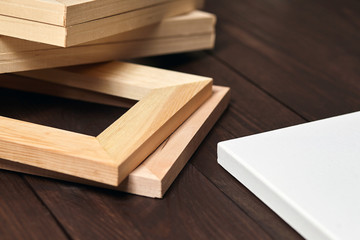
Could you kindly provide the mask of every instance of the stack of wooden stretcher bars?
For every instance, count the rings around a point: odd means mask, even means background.
[[[229,91],[227,87],[213,86],[211,78],[171,71],[119,61],[142,57],[210,49],[214,46],[216,16],[199,10],[205,4],[200,0],[13,0],[0,2],[0,87],[129,108],[127,112],[95,137],[0,116],[0,168],[25,173],[110,188],[144,196],[161,198],[229,103]]]

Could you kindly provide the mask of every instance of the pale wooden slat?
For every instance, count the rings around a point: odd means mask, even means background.
[[[127,99],[125,98],[108,95],[92,91],[76,88],[65,86],[60,84],[56,84],[36,79],[33,79],[16,75],[4,74],[0,74],[0,87],[5,88],[23,91],[36,93],[54,96],[96,103],[114,106],[118,107],[129,108],[133,106],[137,101]]]
[[[62,26],[64,23],[64,14],[66,8],[64,4],[59,2],[55,0],[48,0],[44,1],[40,0],[13,0],[9,1],[0,1],[0,15],[12,16],[12,17],[28,19],[29,20],[43,22]]]
[[[110,60],[135,58],[177,53],[210,49],[214,47],[214,34],[205,34],[199,35],[181,37],[153,39],[96,45],[93,45],[85,47],[65,48],[60,51],[58,49],[37,51],[33,52],[18,53],[2,54],[0,56],[0,73],[6,73],[49,68],[100,62],[110,61]]]
[[[191,83],[208,81],[210,78],[195,75],[177,72],[146,66],[139,67],[139,65],[125,62],[113,61],[115,62],[104,63],[89,65],[71,67],[22,72],[17,73],[17,75],[38,79],[67,86],[89,90],[100,93],[137,100],[141,99],[155,89],[171,87]]]
[[[0,158],[33,166],[50,170],[59,171],[68,174],[75,174],[79,177],[85,177],[89,176],[96,181],[104,182],[110,184],[117,184],[116,178],[117,174],[116,167],[113,160],[108,155],[96,139],[90,136],[44,126],[3,117],[0,117]]]

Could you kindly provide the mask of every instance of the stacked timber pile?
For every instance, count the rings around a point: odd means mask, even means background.
[[[124,107],[131,107],[129,111],[112,124],[97,137],[93,137],[8,118],[0,117],[0,158],[6,159],[0,163],[0,168],[110,188],[150,197],[162,197],[165,192],[227,105],[229,100],[229,88],[213,86],[211,78],[181,73],[116,61],[116,60],[208,49],[214,46],[215,32],[214,28],[216,19],[214,15],[197,10],[203,6],[202,0],[13,0],[15,1],[0,1],[0,85],[2,87]],[[159,146],[166,140],[166,145]]]

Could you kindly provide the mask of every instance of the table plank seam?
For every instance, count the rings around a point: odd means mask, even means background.
[[[235,73],[241,77],[252,85],[256,88],[258,89],[266,95],[270,97],[272,99],[279,103],[283,106],[288,110],[293,113],[299,117],[303,120],[307,122],[311,121],[310,120],[303,116],[294,109],[290,107],[290,106],[279,99],[275,96],[271,94],[271,93],[267,91],[255,82],[232,66],[231,65],[212,53],[211,51],[205,51],[206,53],[212,57],[221,64],[228,68],[231,71]]]
[[[33,187],[28,181],[26,178],[28,177],[23,174],[18,173],[24,181],[25,183],[33,193],[35,196],[48,212],[60,229],[68,239],[73,239],[71,236],[65,228],[61,223],[59,220],[51,210],[49,207],[38,194],[36,190]],[[30,177],[32,177],[31,175]]]
[[[262,225],[261,225],[254,219],[245,211],[235,202],[224,192],[219,188],[218,187],[214,182],[205,175],[204,175],[200,169],[190,162],[189,164],[191,164],[197,172],[203,176],[209,183],[210,184],[214,187],[219,190],[220,194],[221,193],[231,202],[238,208],[239,208],[241,212],[242,212],[253,221],[254,225],[255,224],[267,234],[270,238],[275,240],[275,238],[273,238],[269,232],[264,229]]]

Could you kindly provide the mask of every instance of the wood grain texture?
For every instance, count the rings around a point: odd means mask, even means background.
[[[22,91],[42,94],[51,96],[55,96],[65,98],[89,102],[126,108],[131,108],[137,101],[120,97],[87,90],[78,88],[71,87],[63,85],[26,77],[23,77],[19,75],[9,74],[2,74],[0,77],[0,87],[3,88],[12,89]]]
[[[239,209],[234,209],[234,203],[226,197],[191,165],[187,165],[182,173],[170,189],[163,200],[156,200],[81,186],[76,186],[28,176],[26,178],[46,204],[53,210],[55,215],[73,238],[140,239],[148,238],[152,239],[163,238],[182,239],[186,238],[195,239],[210,237],[215,239],[219,238],[234,239],[242,238],[247,239],[271,239],[267,234]]]
[[[95,1],[85,0],[20,0],[14,0],[10,1],[0,1],[0,14],[34,21],[61,26],[69,26],[89,21],[138,9],[165,2],[171,0],[151,0],[147,1],[137,0],[123,0],[119,1],[115,0],[97,0]]]
[[[229,89],[225,87],[214,86],[212,96],[197,110],[166,140],[138,167],[132,172],[129,176],[120,186],[112,189],[124,191],[135,194],[144,196],[161,198],[194,152],[200,144],[227,106],[230,98]],[[61,174],[7,161],[0,161],[0,168],[15,171],[70,181],[88,184],[109,188],[109,186],[98,184],[94,182],[88,182],[81,179],[72,177],[68,175]],[[15,85],[20,83],[15,81]]]
[[[31,41],[39,42],[62,47],[72,46],[86,42],[103,38],[156,23],[166,18],[190,12],[197,8],[202,0],[172,0],[131,11],[126,11],[122,13],[105,16],[102,18],[69,26],[60,26],[8,16],[4,15],[0,15],[0,34]],[[27,28],[27,32],[22,30]]]
[[[3,61],[0,65],[0,73],[5,73],[23,71],[42,69],[57,67],[91,63],[99,62],[103,62],[111,60],[135,58],[158,55],[202,50],[203,49],[211,49],[214,44],[215,35],[212,33],[207,34],[185,36],[132,41],[107,44],[93,45],[84,47],[68,48],[62,50],[59,56],[59,49],[46,50],[42,50],[34,52],[24,52],[19,55],[16,53],[2,54]]]
[[[66,38],[62,46],[67,47],[98,39],[133,30],[142,27],[157,23],[166,18],[190,12],[196,9],[200,0],[175,0],[160,4],[130,12],[105,18],[80,24],[74,25],[68,28],[67,27]]]
[[[180,239],[189,238],[228,238],[261,239],[267,237],[273,239],[300,239],[302,238],[239,182],[234,179],[216,164],[216,143],[222,140],[248,135],[335,115],[358,110],[357,88],[359,52],[358,38],[359,14],[360,10],[359,1],[351,0],[286,1],[272,1],[256,0],[248,1],[226,0],[221,2],[208,0],[206,10],[216,13],[219,19],[217,45],[214,51],[158,57],[140,60],[159,67],[192,73],[213,76],[215,84],[228,85],[233,88],[230,107],[204,141],[161,201],[148,199],[115,192],[28,176],[27,180],[55,215],[61,218],[61,223],[72,238],[86,237],[91,238],[125,239],[164,238]],[[0,104],[0,110],[7,116],[40,123],[45,123],[84,133],[96,133],[116,118],[119,109],[106,106],[23,93],[2,89],[0,97],[7,104]],[[89,115],[97,116],[96,122]]]
[[[149,0],[145,1],[139,0],[125,0],[120,1],[112,0],[97,0],[93,1],[85,0],[58,0],[66,6],[66,12],[65,21],[63,22],[64,26],[70,26],[78,24],[85,22],[91,21],[109,16],[115,15],[121,13],[127,12],[168,2],[174,0]]]
[[[356,66],[359,60],[357,38],[359,32],[354,32],[354,27],[359,22],[355,16],[359,11],[358,3],[354,1],[333,1],[329,2],[321,1],[311,4],[298,1],[294,4],[286,5],[278,1],[272,4],[261,1],[244,1],[240,4],[233,1],[226,1],[226,7],[219,9],[215,1],[209,1],[207,10],[216,12],[219,20],[218,29],[218,48],[213,52],[215,57],[263,91],[286,106],[290,111],[295,112],[303,118],[299,123],[309,120],[314,120],[359,110],[358,87],[353,81],[359,76]],[[232,184],[223,186],[227,193],[239,202],[243,200],[240,194],[233,194],[236,187]],[[278,240],[282,234],[276,228],[272,228],[272,232]],[[288,118],[279,114],[265,119],[283,119]],[[263,124],[263,131],[270,130],[271,121]],[[287,125],[273,123],[276,129]],[[233,137],[244,136],[248,134],[239,134]],[[257,117],[252,121],[257,121],[262,117]],[[287,235],[282,239],[290,239]],[[260,131],[253,131],[249,134],[256,133]],[[234,138],[229,135],[226,139]],[[236,57],[238,61],[232,61]],[[220,184],[222,180],[216,180]],[[240,125],[237,129],[242,129]],[[343,36],[339,38],[334,36]],[[212,174],[215,179],[215,173]]]
[[[124,62],[114,61],[112,62],[62,68],[31,71],[17,73],[17,75],[23,76],[59,84],[66,86],[73,87],[125,98],[136,100],[140,100],[149,94],[154,90],[177,86],[185,85],[200,82],[206,82],[211,78],[177,72],[146,66],[141,66]]]
[[[113,63],[101,64],[96,67],[96,71],[104,75],[104,81],[93,81],[91,85],[94,89],[101,88],[109,89],[115,84],[118,89],[130,86],[134,89],[147,89],[142,84],[145,78],[149,79],[152,83],[149,91],[142,91],[136,100],[141,100],[125,114],[108,127],[96,138],[66,131],[2,117],[0,138],[1,146],[1,158],[78,177],[111,185],[116,186],[122,181],[182,123],[211,95],[212,80],[209,78],[179,73],[126,63],[114,62]],[[86,85],[88,83],[79,81],[76,76],[80,73],[63,70],[65,77],[74,73],[75,77],[68,78]],[[88,66],[91,70],[87,71],[87,67],[82,67],[80,72],[93,72],[93,66]],[[51,75],[44,74],[45,78],[50,79],[54,76],[61,77],[61,72],[56,75]],[[115,78],[122,73],[124,78]],[[161,82],[166,82],[166,87],[162,86]],[[110,81],[105,77],[110,75]],[[184,82],[178,82],[183,77]]]
[[[22,176],[13,174],[5,171],[0,171],[0,233],[1,239],[7,240],[16,239],[48,239],[49,235],[54,239],[68,239],[66,235],[58,224],[55,218],[52,216],[50,211],[46,208],[26,182]]]
[[[73,174],[79,177],[87,178],[87,176],[96,181],[117,185],[117,166],[112,159],[94,137],[53,128],[3,117],[0,117],[1,134],[0,135],[0,158],[20,163],[61,172],[68,174]]]
[[[55,214],[63,226],[72,238],[97,238],[116,239],[120,237],[124,239],[143,239],[145,235],[149,238],[170,237],[176,239],[206,237],[236,239],[240,236],[249,239],[253,239],[257,236],[266,239],[270,238],[256,223],[239,209],[212,184],[195,169],[188,164],[186,169],[182,172],[165,196],[164,200],[155,200],[86,187],[74,184],[68,184],[27,176],[26,178],[36,190],[41,198]],[[8,116],[24,117],[28,120],[46,123],[56,122],[59,128],[78,130],[92,132],[98,128],[102,128],[105,124],[98,126],[88,116],[97,114],[97,122],[106,121],[112,116],[111,112],[118,112],[118,109],[81,103],[31,94],[25,94],[2,90],[0,96],[2,100],[9,102],[8,106],[1,106],[1,111],[6,112]],[[20,107],[22,115],[16,115]],[[220,223],[223,228],[216,228]],[[90,111],[94,114],[85,114]],[[230,211],[231,215],[227,216]]]
[[[217,2],[213,1],[208,4],[207,10],[218,13],[219,23],[218,27],[220,35],[218,39],[218,46],[213,53],[216,58],[233,70],[232,74],[222,68],[216,68],[216,60],[210,68],[215,80],[226,79],[226,82],[237,89],[242,89],[245,85],[238,83],[236,75],[247,77],[240,82],[250,81],[250,85],[258,86],[263,92],[266,85],[264,96],[255,101],[253,96],[260,96],[255,93],[248,95],[246,89],[241,96],[233,96],[234,100],[228,114],[223,117],[226,124],[218,123],[224,126],[210,135],[209,139],[210,143],[232,138],[283,127],[304,122],[304,114],[300,118],[293,114],[291,109],[285,110],[288,103],[297,104],[299,109],[318,109],[312,111],[315,120],[321,118],[332,111],[336,114],[356,110],[358,105],[353,93],[355,88],[351,83],[351,78],[340,80],[324,81],[323,77],[308,79],[308,75],[304,75],[298,71],[293,70],[298,59],[291,61],[287,52],[283,51],[283,55],[282,61],[276,61],[279,56],[275,54],[281,47],[269,43],[263,38],[276,34],[287,31],[282,37],[298,34],[290,26],[281,29],[281,32],[274,29],[280,25],[280,21],[271,25],[274,31],[265,29],[264,25],[269,26],[274,13],[267,11],[268,18],[255,28],[250,22],[261,19],[264,15],[258,11],[263,1],[245,1],[247,5],[241,5],[234,1],[227,1],[226,8],[219,8]],[[238,183],[233,183],[230,177],[227,181],[220,176],[222,171],[213,163],[212,167],[205,161],[200,160],[209,156],[209,152],[214,152],[216,148],[210,145],[199,155],[197,163],[198,168],[225,192],[230,196],[269,231],[277,239],[283,239],[296,238],[296,233],[286,230],[287,226],[266,219],[267,214],[259,214],[260,201],[256,203],[250,201],[246,190],[240,194]],[[175,69],[182,71],[186,70],[200,74],[204,71],[208,71],[209,67],[201,69],[202,65],[210,66],[207,61],[191,64],[186,60],[171,63],[170,67],[174,70],[174,66],[183,66]],[[281,100],[285,105],[284,112],[280,112],[267,104],[265,95]],[[329,63],[328,59],[311,53],[318,47],[313,46],[307,53],[310,57],[322,59],[324,63]],[[305,35],[300,38],[294,38],[288,41],[284,41],[283,47],[294,42],[292,40],[302,41]],[[304,53],[297,43],[287,49]],[[165,59],[156,66],[169,66],[169,60]],[[347,47],[356,51],[358,44],[348,44]],[[323,29],[306,36],[310,37],[318,34],[322,35]],[[308,24],[300,29],[311,31]],[[299,24],[301,15],[298,11],[299,2],[294,12],[299,13]],[[350,58],[358,59],[355,52]],[[351,24],[344,24],[346,29],[350,28]],[[241,32],[239,25],[247,29]],[[298,64],[306,64],[309,58]],[[348,41],[352,41],[352,38],[343,37]],[[333,53],[330,46],[328,50],[329,54]],[[279,10],[276,6],[278,2],[271,6]],[[252,14],[246,14],[251,8]],[[285,24],[289,21],[282,21],[281,24]],[[244,21],[244,17],[248,18],[248,22]],[[328,100],[333,102],[330,107]],[[322,39],[332,39],[323,36]],[[328,66],[323,69],[333,69]],[[332,85],[337,85],[337,91]],[[354,3],[351,8],[356,9]],[[337,97],[330,97],[338,93]],[[335,6],[340,4],[332,2]],[[234,79],[231,83],[228,79]],[[284,12],[288,9],[284,7]],[[355,72],[350,73],[355,76]],[[241,124],[237,123],[241,119]]]
[[[214,53],[216,57],[241,73],[262,89],[308,120],[316,120],[360,110],[360,88],[358,82],[360,60],[359,59],[360,47],[358,43],[360,36],[358,31],[359,21],[359,3],[355,1],[317,1],[313,3],[297,1],[289,5],[279,1],[273,3],[262,1],[243,1],[239,3],[228,0],[223,8],[219,9],[216,1],[210,0],[207,5],[207,10],[216,12],[218,17],[222,23],[218,28],[218,42],[221,47]],[[283,86],[288,86],[287,91],[283,90]],[[232,61],[236,57],[238,61]]]
[[[275,239],[301,239],[301,237],[270,209],[265,205],[245,187],[224,170],[217,163],[217,156],[216,147],[218,142],[238,137],[289,126],[295,124],[304,123],[303,119],[292,112],[232,70],[225,65],[219,63],[216,59],[209,55],[202,53],[196,54],[187,54],[177,58],[171,57],[159,57],[147,59],[138,62],[144,64],[151,64],[181,71],[193,72],[199,74],[204,74],[206,71],[214,80],[214,84],[226,84],[233,87],[231,99],[229,107],[206,138],[198,150],[190,163],[216,186],[253,219],[269,234]]]
[[[45,22],[52,24],[59,25],[63,25],[64,23],[65,5],[55,0],[48,0],[44,1],[38,0],[13,0],[11,1],[0,1],[0,14],[2,15],[14,17],[18,18],[22,18],[34,21]]]
[[[22,71],[73,65],[107,61],[121,58],[121,59],[156,55],[212,48],[214,44],[214,31],[215,19],[214,15],[207,13],[198,11],[194,11],[186,15],[170,18],[158,24],[127,32],[103,39],[68,48],[62,48],[53,46],[4,36],[0,36],[0,73]]]
[[[119,34],[101,39],[80,44],[79,46],[85,46],[99,44],[114,43],[119,42],[139,40],[159,38],[167,37],[186,36],[197,34],[213,33],[216,20],[215,15],[202,11],[196,10],[189,13],[164,19],[160,22],[155,24]],[[58,49],[64,50],[64,48],[54,46],[46,44],[29,41],[5,36],[0,36],[0,54],[9,53],[19,53],[29,51],[41,50]]]

